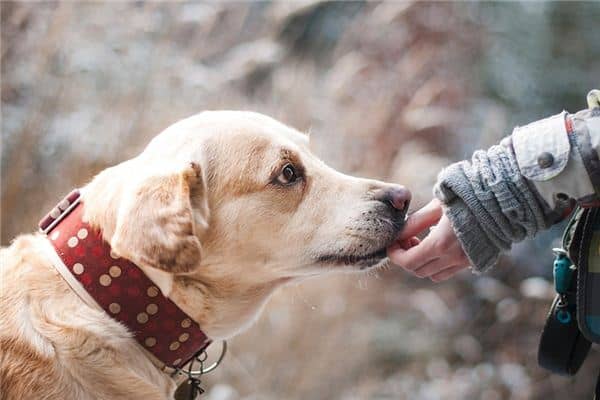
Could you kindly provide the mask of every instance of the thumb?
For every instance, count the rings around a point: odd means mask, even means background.
[[[440,219],[443,213],[441,204],[438,199],[434,199],[426,205],[409,216],[405,225],[398,239],[403,240],[417,235],[424,230],[436,224]]]

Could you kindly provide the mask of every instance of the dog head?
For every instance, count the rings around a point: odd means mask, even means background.
[[[85,190],[86,218],[94,225],[99,226],[115,251],[143,268],[176,303],[191,315],[213,336],[227,336],[237,329],[234,325],[250,321],[275,288],[294,279],[339,271],[359,271],[385,263],[385,249],[397,236],[403,225],[411,194],[401,186],[345,175],[327,166],[310,152],[307,136],[263,115],[246,112],[219,111],[202,113],[174,124],[154,139],[140,156],[102,172]]]

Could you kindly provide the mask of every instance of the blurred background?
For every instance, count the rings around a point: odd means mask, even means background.
[[[121,3],[17,3],[1,2],[1,127],[2,131],[1,242],[6,246],[17,233],[34,231],[38,218],[71,188],[84,184],[100,170],[136,155],[152,137],[177,120],[206,109],[248,109],[268,114],[310,134],[314,151],[328,163],[346,173],[389,180],[407,185],[414,193],[413,209],[428,201],[437,172],[448,163],[469,157],[475,149],[485,148],[511,132],[512,128],[567,109],[574,112],[584,108],[587,90],[600,86],[600,3],[537,3],[322,2],[190,3],[131,2]],[[315,280],[280,290],[252,329],[233,339],[224,365],[206,379],[207,400],[256,399],[590,399],[600,362],[600,354],[594,348],[576,378],[552,376],[536,365],[537,341],[551,298],[551,250],[561,231],[559,227],[517,247],[492,273],[477,277],[467,272],[452,281],[435,285],[394,269]]]

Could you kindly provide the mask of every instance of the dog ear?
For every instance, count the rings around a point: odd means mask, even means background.
[[[141,266],[156,268],[171,273],[182,273],[191,271],[201,260],[201,245],[197,235],[197,224],[201,230],[207,229],[208,209],[206,197],[206,189],[199,165],[195,163],[190,163],[175,168],[159,168],[155,166],[123,193],[117,214],[115,231],[111,241],[111,246],[115,252]]]

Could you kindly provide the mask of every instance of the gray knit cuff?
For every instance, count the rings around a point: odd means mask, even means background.
[[[494,266],[498,259],[500,251],[487,237],[486,233],[480,226],[476,218],[463,201],[457,199],[444,207],[444,213],[449,219],[463,250],[467,256],[470,262],[473,271],[477,273],[482,273]]]
[[[441,171],[438,177],[438,182],[434,188],[434,194],[444,205],[444,213],[448,218],[464,252],[470,261],[472,270],[477,273],[482,273],[494,266],[498,259],[501,250],[488,236],[473,211],[466,203],[464,199],[471,199],[470,203],[478,203],[471,186],[463,173],[460,163],[455,163]]]

